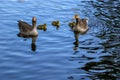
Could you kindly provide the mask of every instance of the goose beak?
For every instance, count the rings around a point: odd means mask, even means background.
[[[36,22],[37,18],[36,20],[36,17],[33,17],[32,20],[34,22]]]
[[[73,20],[76,19],[76,16],[73,16],[72,20],[73,18]]]
[[[74,15],[73,18],[70,20],[73,21],[76,19]]]

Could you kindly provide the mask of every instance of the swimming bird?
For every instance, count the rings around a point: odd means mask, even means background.
[[[72,30],[73,28],[76,24],[75,22],[74,22],[69,22],[68,25]]]
[[[47,26],[46,28],[47,24],[42,24],[44,25],[39,25],[38,24],[37,29],[46,31],[47,30]]]
[[[53,20],[52,25],[55,26],[59,27],[60,26],[60,22],[58,21],[54,21]]]
[[[71,29],[75,32],[78,32],[82,34],[86,33],[87,32],[89,28],[88,27],[88,19],[80,19],[79,15],[75,15],[74,17],[76,20],[76,25]]]
[[[36,25],[36,19],[37,21],[36,17],[33,17],[32,20],[32,25],[28,24],[28,23],[21,20],[18,21],[18,25],[20,33],[17,35],[20,37],[29,37],[38,36],[38,33]]]
[[[89,29],[88,26],[88,19],[80,19],[79,15],[74,15],[74,19],[76,19],[75,25],[72,29],[73,32],[74,30],[74,35],[76,42],[73,44],[78,44],[78,39],[80,34],[85,34],[88,30]]]

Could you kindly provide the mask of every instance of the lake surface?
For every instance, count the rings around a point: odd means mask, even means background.
[[[0,28],[1,26],[0,33],[0,80],[120,80],[120,22],[120,5],[119,0],[114,1],[110,0],[106,0],[102,1],[96,0],[91,1],[85,0],[69,0],[71,1],[63,0],[8,0],[1,0],[0,3]],[[33,16],[37,16],[37,25],[47,23],[47,31],[38,30],[39,34],[36,40],[36,47],[31,46],[31,38],[23,38],[16,36],[19,32],[17,22],[19,20],[23,20],[31,24],[31,19]],[[79,40],[79,45],[77,46],[72,43],[75,41],[73,32],[69,28],[68,24],[71,20],[74,14],[79,14],[81,18],[89,18],[89,30],[85,35],[80,35]],[[55,20],[60,20],[60,27],[57,29],[51,25],[51,22]]]

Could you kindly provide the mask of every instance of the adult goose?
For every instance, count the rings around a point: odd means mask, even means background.
[[[38,33],[36,25],[36,19],[37,21],[36,17],[33,17],[32,20],[32,25],[31,25],[26,22],[19,20],[18,23],[20,34],[19,32],[18,36],[23,37],[31,37],[38,36]]]
[[[82,34],[86,33],[87,32],[89,28],[88,27],[88,19],[80,19],[79,15],[75,15],[74,17],[76,20],[76,25],[71,29],[75,32],[78,32]]]
[[[74,32],[74,36],[76,41],[75,44],[78,44],[78,39],[80,34],[85,34],[88,30],[89,29],[88,26],[88,19],[80,19],[79,15],[74,15],[74,19],[76,19],[75,25],[72,29]]]

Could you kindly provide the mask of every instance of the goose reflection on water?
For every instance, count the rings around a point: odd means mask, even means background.
[[[79,41],[78,40],[80,33],[76,32],[74,32],[75,42],[73,43],[74,45],[73,50],[77,50],[79,46]]]
[[[39,36],[31,37],[26,36],[22,37],[26,39],[25,40],[29,38],[31,38],[32,39],[31,44],[31,49],[32,51],[36,51],[36,41],[38,37]],[[19,35],[18,37],[20,37]]]
[[[32,38],[31,49],[32,51],[36,51],[36,40],[38,36],[34,37],[30,37]]]
[[[116,76],[119,76],[120,70],[119,72],[119,67],[118,63],[113,61],[113,59],[116,59],[112,57],[114,56],[112,55],[108,55],[110,56],[101,56],[101,61],[98,62],[94,61],[96,62],[93,61],[89,62],[84,65],[85,66],[81,68],[77,68],[79,69],[86,70],[84,71],[89,72],[87,73],[91,75],[89,77],[93,80],[118,80],[119,77]],[[116,57],[115,55],[114,57]]]

